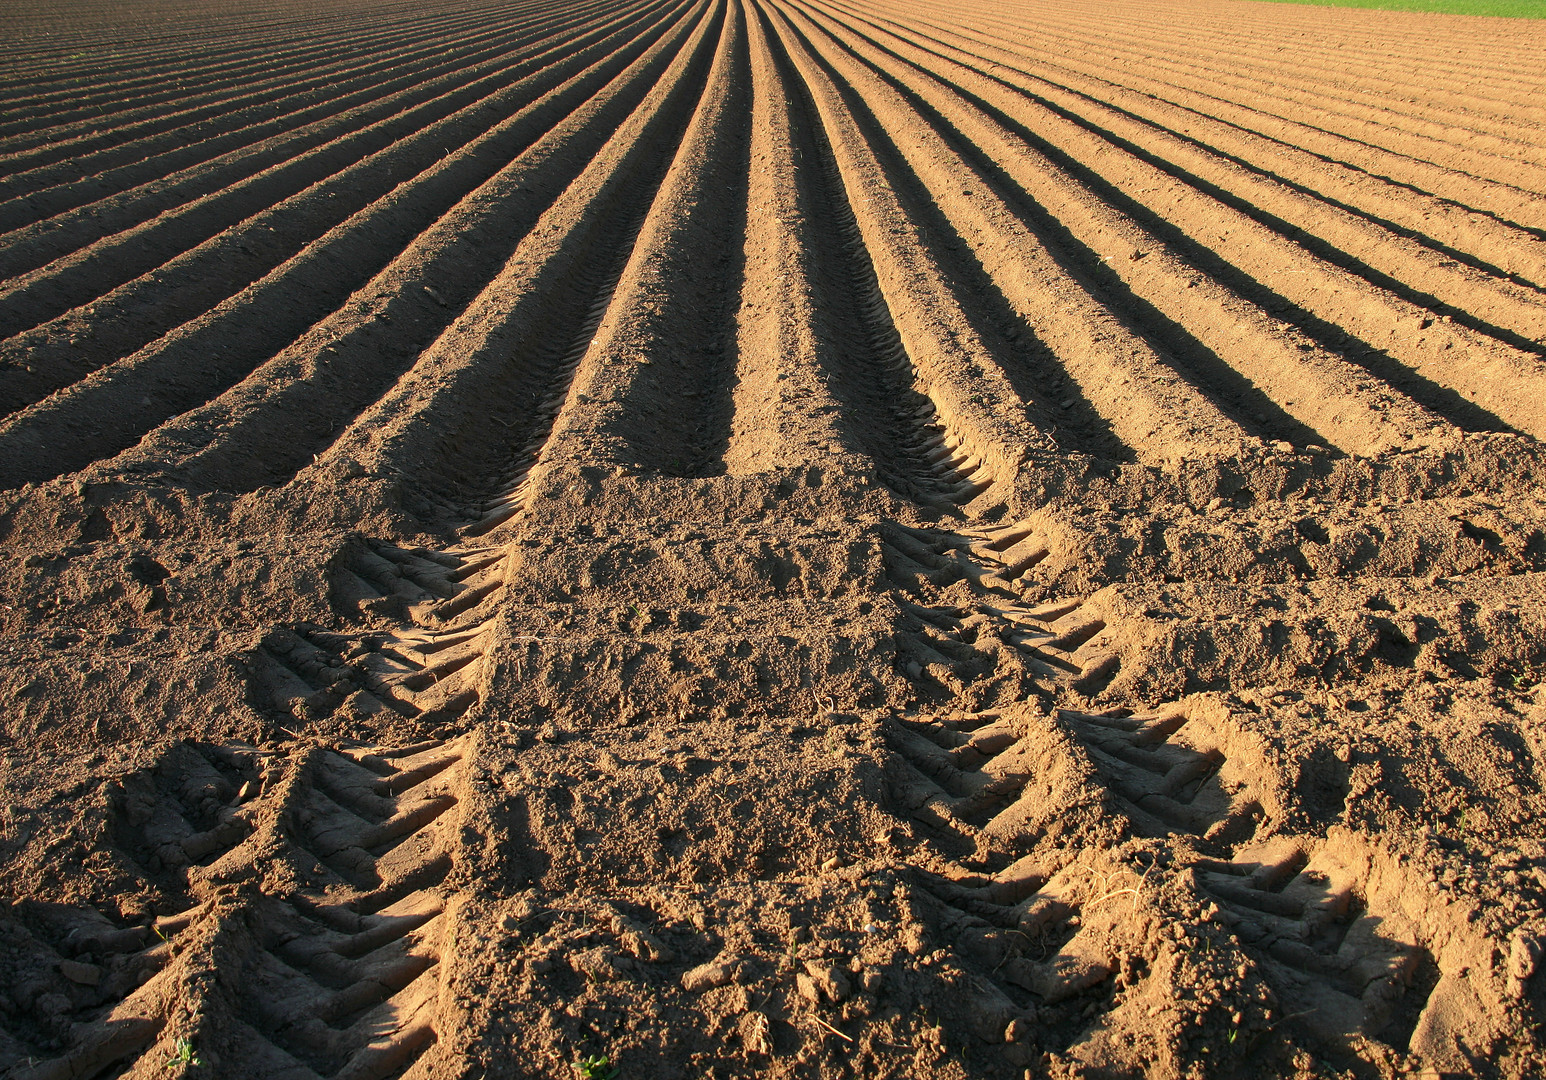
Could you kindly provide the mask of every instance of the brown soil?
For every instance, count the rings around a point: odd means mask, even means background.
[[[916,0],[358,0],[118,4],[26,2],[0,14],[0,1077],[19,1078],[898,1077],[1539,1077],[1546,1072],[1546,458],[1546,24],[1206,0],[921,3]]]

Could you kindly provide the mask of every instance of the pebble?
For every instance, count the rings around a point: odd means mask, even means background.
[[[725,985],[734,979],[740,968],[740,961],[734,957],[727,959],[717,959],[690,969],[681,975],[681,984],[684,990],[694,993]]]

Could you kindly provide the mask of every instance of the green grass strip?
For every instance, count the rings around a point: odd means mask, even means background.
[[[1305,4],[1315,6],[1353,7],[1370,9],[1521,18],[1546,18],[1546,0],[1270,0],[1270,2]]]

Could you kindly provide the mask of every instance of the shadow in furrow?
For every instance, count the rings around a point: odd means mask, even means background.
[[[332,441],[334,436],[389,388],[484,290],[543,213],[581,171],[648,92],[656,77],[650,72],[668,63],[679,46],[672,46],[646,64],[573,141],[558,151],[546,169],[540,162],[520,179],[519,186],[487,194],[510,202],[498,218],[478,220],[447,238],[445,249],[428,251],[407,282],[393,285],[406,316],[380,333],[374,350],[367,343],[378,327],[362,326],[358,343],[340,338],[339,361],[351,364],[351,371],[332,374],[325,403],[307,402],[303,422],[280,402],[267,403],[247,421],[252,429],[211,448],[207,460],[190,464],[189,477],[231,490],[245,491],[264,483],[284,483]],[[267,458],[264,471],[253,470],[243,451],[262,439]],[[432,292],[412,285],[433,280]]]
[[[1181,228],[1128,195],[1089,168],[966,89],[957,87],[955,92],[1053,162],[1106,203],[1145,229],[1187,262],[1280,321],[1293,325],[1316,343],[1379,378],[1420,405],[1467,430],[1513,431],[1512,426],[1487,410],[1465,399],[1459,392],[1427,378],[1340,327],[1295,304],[1204,245],[1192,239]],[[1087,122],[1030,91],[986,73],[981,73],[1013,92],[1077,124],[1189,186],[1238,210],[1249,205],[1209,183]],[[1316,253],[1306,237],[1287,225],[1275,220],[1262,222]],[[1252,209],[1250,216],[1259,220],[1269,217]],[[1114,279],[1117,275],[1102,268],[1101,273]]]
[[[0,150],[7,158],[33,147],[75,137],[80,133],[108,128],[117,135],[145,117],[155,117],[208,100],[226,105],[218,124],[226,125],[249,113],[258,113],[299,93],[309,93],[330,83],[353,83],[422,62],[428,56],[443,64],[484,46],[509,49],[552,32],[585,16],[590,9],[574,6],[559,19],[512,15],[501,21],[468,20],[415,29],[392,41],[389,48],[356,49],[315,62],[299,61],[294,56],[261,72],[261,81],[228,78],[202,87],[186,86],[134,98],[110,99],[114,112],[105,112],[106,106],[34,110],[49,126],[39,127],[34,119],[0,125]],[[267,91],[255,104],[231,109],[230,102],[253,96],[255,91]]]
[[[1106,419],[1097,412],[1059,364],[1055,351],[1040,339],[1033,324],[1015,310],[932,193],[907,162],[860,97],[820,57],[816,57],[845,98],[847,108],[874,153],[907,217],[918,225],[918,239],[952,284],[954,296],[971,329],[1000,365],[1015,394],[1025,402],[1048,402],[1056,396],[1061,402],[1061,424],[1046,410],[1034,418],[1034,426],[1048,431],[1064,449],[1116,461],[1135,461],[1134,451],[1117,436]]]
[[[1026,88],[983,71],[984,76],[1152,166],[1305,248],[1311,255],[1360,278],[1376,288],[1438,315],[1448,315],[1456,322],[1510,347],[1539,356],[1546,356],[1546,345],[1502,327],[1494,326],[1478,316],[1448,304],[1370,266],[1330,242],[1265,211],[1249,201],[1210,182]],[[1096,100],[1074,88],[1062,87],[1067,91],[1134,122],[1149,127],[1155,126],[1121,107]],[[1057,151],[1050,147],[1042,151],[1054,159]]]
[[[417,49],[404,60],[374,66],[370,77],[361,76],[300,95],[290,111],[119,169],[62,182],[27,198],[0,205],[0,227],[14,230],[0,239],[0,274],[10,277],[33,271],[166,213],[191,211],[193,204],[206,197],[231,198],[241,181],[434,98],[449,83],[466,82],[493,63],[510,63],[511,53],[564,30],[545,26],[541,31],[518,35],[512,31],[476,45],[457,40],[455,51]]]
[[[672,476],[701,477],[722,474],[730,436],[738,352],[735,316],[744,274],[750,162],[750,59],[744,25],[731,45],[721,117],[707,137],[702,176],[682,195],[689,207],[660,249],[651,254],[650,276],[655,278],[634,301],[648,310],[637,342],[644,362],[629,386],[618,425],[638,465]]]
[[[1095,101],[1103,107],[1146,126],[1212,157],[1225,161],[1262,179],[1418,244],[1443,257],[1458,262],[1503,281],[1507,281],[1539,293],[1546,293],[1546,286],[1504,269],[1473,252],[1456,248],[1438,238],[1327,194],[1235,154],[1209,144],[1185,132],[1162,126],[1110,103],[1100,102],[1089,95],[1080,93],[1081,97]],[[1296,152],[1309,154],[1301,148],[1293,147]],[[1338,162],[1344,168],[1357,167]],[[1237,125],[1228,125],[1242,131]]]
[[[646,36],[648,28],[603,26],[577,32],[574,39],[519,58],[506,68],[484,72],[468,84],[463,73],[453,73],[437,96],[356,131],[345,134],[181,210],[149,222],[127,236],[114,236],[26,277],[0,293],[0,337],[31,331],[30,339],[65,326],[72,341],[65,368],[94,367],[129,353],[220,303],[307,250],[334,227],[348,228],[352,215],[374,212],[393,199],[414,207],[398,190],[407,182],[438,194],[422,200],[424,215],[407,235],[422,229],[533,141],[488,145],[482,152],[462,153],[531,107],[583,67]],[[99,321],[85,329],[70,325],[78,307],[92,302],[122,307],[134,317]],[[349,261],[366,268],[373,264],[368,256]],[[445,166],[449,146],[460,147]]]
[[[612,214],[597,221],[569,277],[553,285],[553,296],[544,306],[544,316],[533,334],[529,361],[520,367],[532,401],[530,409],[514,421],[496,420],[509,429],[509,443],[517,447],[504,473],[491,483],[442,481],[442,489],[448,482],[458,495],[455,502],[425,493],[442,510],[465,522],[466,506],[481,506],[481,512],[460,530],[464,537],[482,536],[523,510],[530,486],[528,477],[551,436],[554,424],[567,398],[576,371],[607,312],[664,175],[669,156],[664,152],[651,173],[640,178]]]
[[[760,12],[773,62],[789,94],[798,194],[810,235],[818,246],[808,254],[808,274],[817,333],[818,358],[830,374],[829,388],[844,409],[843,426],[848,438],[874,461],[878,480],[899,495],[926,504],[964,501],[975,494],[954,471],[945,429],[930,398],[922,391],[889,310],[847,194],[835,156],[811,93],[767,16]]]
[[[380,445],[374,411],[365,413],[321,458],[325,465],[341,456],[379,461],[379,469],[402,476],[406,508],[424,520],[464,524],[463,536],[483,535],[519,512],[528,498],[528,475],[546,450],[569,399],[576,374],[614,303],[614,296],[694,112],[692,102],[702,97],[709,59],[702,43],[713,27],[704,20],[671,72],[548,211],[494,284],[489,285],[452,332],[421,358],[421,367],[372,408],[393,419],[410,409],[415,419]],[[418,397],[420,386],[434,385],[429,401]]]
[[[60,203],[60,191],[82,191],[87,199],[101,198],[123,188],[123,176],[155,177],[208,158],[250,132],[294,130],[302,116],[320,109],[332,111],[355,100],[354,88],[366,82],[365,92],[373,97],[396,82],[381,83],[380,76],[400,65],[379,61],[374,64],[317,72],[304,69],[290,82],[265,81],[249,91],[268,90],[265,96],[251,91],[224,103],[228,107],[211,116],[164,132],[136,133],[137,123],[126,123],[110,133],[119,140],[96,150],[80,147],[60,161],[28,166],[25,153],[6,153],[0,159],[12,168],[0,185],[0,222],[7,228],[68,208]],[[439,51],[410,40],[403,43],[406,61],[422,70],[422,82],[429,85],[445,73],[465,69],[468,77],[494,69],[478,66],[497,54],[518,55],[524,46],[552,34],[548,30],[528,28],[525,35],[482,47],[438,36]],[[37,141],[48,148],[75,142],[67,126],[52,139],[40,132]],[[185,97],[172,106],[186,108],[196,103]],[[112,118],[98,116],[95,125],[104,127]],[[424,63],[427,57],[435,60],[432,68]]]
[[[1331,166],[1350,169],[1397,188],[1452,205],[1468,212],[1487,217],[1500,224],[1536,236],[1546,236],[1546,231],[1520,222],[1505,212],[1485,207],[1486,199],[1468,199],[1454,186],[1443,191],[1394,175],[1394,170],[1384,171],[1280,137],[1239,122],[1181,103],[1172,92],[1168,97],[1161,93],[1160,97],[1170,105],[1193,113],[1205,121],[1231,127],[1249,136],[1265,140],[1292,151],[1307,154]],[[981,49],[1005,51],[978,28],[967,34],[963,28],[922,21],[905,25],[913,43],[929,41],[945,49],[954,50],[994,68],[1004,68],[1076,93],[1076,89],[1011,63],[1005,64],[989,59]],[[1320,131],[1303,122],[1276,115],[1158,77],[1151,70],[1143,82],[1226,107],[1257,115],[1266,129],[1281,122],[1311,131]],[[1034,58],[1037,65],[1072,71],[1075,76],[1103,83],[1116,89],[1150,94],[1138,87],[1130,87],[1098,73],[1053,62],[1042,56]],[[1329,132],[1321,132],[1340,142],[1362,146],[1391,157],[1404,157],[1398,153]],[[838,8],[873,26],[879,26],[878,17],[845,4],[836,4]],[[969,42],[969,48],[925,32],[922,27]],[[1028,54],[1015,54],[1020,61],[1030,63],[1033,58]],[[1087,99],[1104,106],[1105,100],[1086,94]],[[891,26],[902,26],[893,19],[884,19]],[[1498,185],[1519,193],[1519,189],[1503,184]],[[989,74],[975,65],[969,65],[982,74]]]
[[[364,216],[333,232],[322,243],[337,257],[368,255],[365,273],[389,273],[406,248],[427,244],[425,232],[445,231],[445,213],[467,210],[485,218],[493,212],[489,197],[507,203],[499,232],[478,228],[440,237],[428,262],[415,266],[411,281],[387,281],[381,296],[341,309],[351,291],[369,283],[362,272],[340,278],[328,251],[311,251],[252,289],[246,303],[190,325],[133,358],[10,420],[0,430],[0,440],[38,448],[0,469],[0,483],[56,475],[129,445],[155,422],[223,393],[266,359],[299,349],[311,354],[312,379],[331,384],[332,395],[286,415],[243,416],[244,425],[218,433],[186,416],[167,436],[166,445],[130,455],[125,467],[142,471],[214,445],[242,443],[267,426],[285,426],[284,437],[221,468],[206,478],[214,485],[243,491],[292,473],[336,433],[341,419],[369,403],[473,298],[545,208],[543,193],[557,194],[649,90],[650,72],[669,62],[669,49],[649,59],[646,51],[672,31],[657,23],[526,110],[504,131],[469,149],[469,159],[408,206],[411,220],[383,237]],[[512,188],[500,178],[515,158],[567,121],[580,127],[553,159],[534,166],[546,174],[536,191]],[[326,341],[295,343],[294,336],[328,313],[339,324],[331,352]],[[101,414],[111,400],[136,390],[145,398],[145,408],[108,423]],[[583,111],[608,82],[621,78],[629,62],[645,67],[586,118]],[[92,414],[93,436],[67,445],[56,436],[63,426],[79,421]],[[483,184],[473,206],[468,187],[443,188],[458,181]],[[688,27],[692,17],[679,6],[677,26]],[[395,203],[365,212],[392,214]],[[230,426],[229,414],[215,425]]]
[[[992,158],[963,136],[932,105],[880,68],[848,49],[850,54],[898,93],[971,169],[975,180],[988,186],[1022,221],[1073,279],[1079,282],[1137,336],[1149,342],[1162,359],[1246,431],[1271,439],[1285,439],[1299,445],[1324,442],[1324,437],[1292,415],[1176,321],[1135,292],[1101,257],[1018,185]],[[1076,165],[1060,152],[958,86],[955,91],[1061,166]],[[893,180],[899,191],[908,186],[922,188],[903,163],[894,164]],[[850,105],[861,125],[879,125],[856,100]],[[919,205],[933,204],[925,190],[912,196]],[[877,44],[876,48],[904,63],[905,59]],[[1088,169],[1073,173],[1084,184]]]

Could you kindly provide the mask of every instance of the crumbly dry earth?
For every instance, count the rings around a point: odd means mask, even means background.
[[[1536,1077],[1546,1074],[1546,774],[1546,24],[1212,0],[963,0],[360,0],[28,3],[0,13],[0,1074],[8,1078],[615,1078]]]

